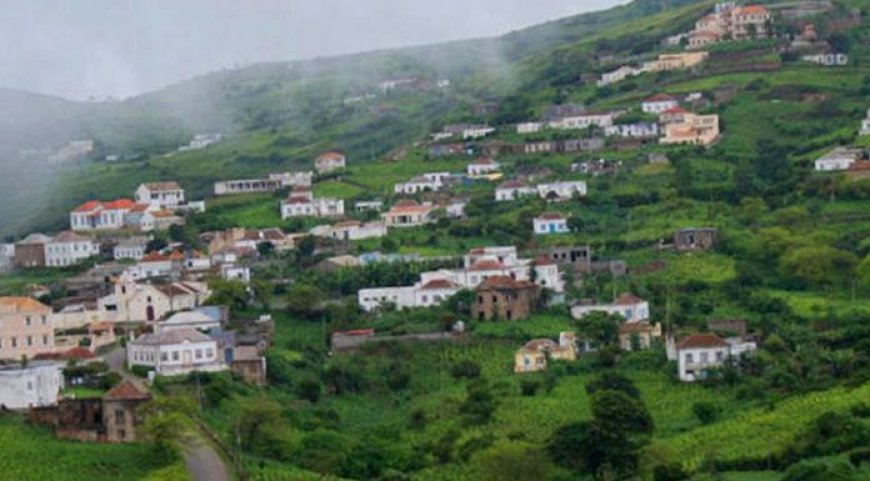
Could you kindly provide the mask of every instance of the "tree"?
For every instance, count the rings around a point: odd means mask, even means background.
[[[858,261],[856,256],[849,252],[826,246],[820,247],[806,247],[793,250],[785,254],[780,260],[780,270],[784,275],[793,277],[810,286],[817,287],[824,287],[840,283],[851,276]]]
[[[460,412],[467,416],[468,421],[473,424],[485,424],[489,422],[496,407],[497,403],[490,387],[483,379],[468,385],[466,399],[460,406]]]
[[[608,390],[619,391],[624,393],[634,399],[640,399],[640,392],[632,382],[631,380],[613,371],[606,371],[598,377],[586,385],[586,391],[590,396],[599,391]]]
[[[605,346],[614,344],[618,341],[619,327],[623,320],[621,316],[601,311],[595,311],[587,314],[580,319],[576,320],[575,324],[579,330],[587,337]]]
[[[693,404],[692,409],[693,413],[700,422],[705,425],[712,423],[717,419],[720,411],[719,407],[714,403],[707,401],[700,401]]]
[[[267,456],[280,459],[286,450],[286,435],[288,429],[282,415],[282,408],[280,404],[265,397],[244,400],[239,409],[238,428],[239,438],[243,448],[247,451],[263,456]]]
[[[275,252],[275,247],[273,243],[269,242],[261,242],[257,244],[257,250],[260,257],[268,257]]]
[[[648,435],[652,433],[654,427],[652,418],[642,401],[631,397],[623,391],[603,390],[595,393],[592,397],[592,411],[594,420],[610,432],[619,434],[629,438],[637,435]]]
[[[226,280],[217,278],[213,278],[207,282],[212,293],[206,302],[209,305],[219,305],[228,306],[235,310],[243,310],[247,305],[249,294],[244,283],[236,280]]]
[[[856,270],[860,282],[866,286],[870,286],[870,254],[868,254],[859,264]]]
[[[286,295],[287,307],[290,313],[310,319],[322,311],[321,305],[325,298],[325,294],[318,288],[308,284],[297,283],[291,286]]]
[[[472,478],[484,481],[537,481],[554,479],[557,474],[558,470],[547,457],[544,451],[532,445],[526,443],[505,441],[498,443],[474,455],[471,460],[471,468],[474,474]]]
[[[192,427],[192,417],[195,410],[194,405],[189,399],[181,397],[162,397],[152,400],[140,407],[139,413],[144,420],[141,427],[141,431],[144,437],[159,454],[172,457],[179,455],[180,443],[185,432]]]

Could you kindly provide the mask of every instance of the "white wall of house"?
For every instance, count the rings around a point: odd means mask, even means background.
[[[535,218],[533,222],[534,233],[537,235],[544,235],[568,233],[569,229],[567,223],[567,218],[548,219],[542,218]]]
[[[55,241],[45,244],[45,258],[46,266],[51,267],[64,267],[76,264],[80,261],[99,254],[100,252],[100,246],[89,239],[64,242],[65,241]]]
[[[551,197],[551,194],[555,194],[559,200],[570,200],[577,196],[585,196],[587,193],[587,186],[585,181],[566,181],[562,182],[546,183],[537,185],[537,190],[540,197],[544,199]]]
[[[728,347],[723,345],[722,347],[699,348],[683,349],[678,349],[678,373],[680,381],[689,382],[703,379],[708,369],[723,367],[729,356]]]
[[[307,202],[283,202],[281,206],[281,211],[282,219],[307,216],[318,217],[331,217],[344,215],[344,200],[340,199],[324,198],[314,198]]]
[[[37,407],[51,406],[57,404],[60,392],[64,384],[64,380],[62,372],[63,364],[40,361],[31,361],[25,367],[18,364],[12,364],[0,367],[0,406],[15,410]]]
[[[603,304],[581,305],[576,305],[571,308],[571,314],[573,318],[580,319],[593,312],[605,312],[609,314],[620,315],[628,322],[641,322],[649,319],[649,303],[646,301],[635,304]]]
[[[135,198],[137,203],[144,204],[148,204],[165,208],[171,208],[185,203],[185,193],[184,189],[152,190],[148,184],[142,184],[135,190]]]
[[[127,362],[129,366],[140,365],[151,367],[158,375],[169,376],[185,375],[194,372],[212,372],[225,370],[229,368],[222,360],[215,340],[192,342],[187,341],[177,344],[139,344],[135,341],[129,342],[127,346]]]

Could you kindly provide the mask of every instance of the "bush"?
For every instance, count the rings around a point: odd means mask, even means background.
[[[534,397],[541,385],[541,382],[537,380],[525,379],[521,381],[520,386],[521,395],[528,397]]]
[[[694,415],[701,423],[705,425],[713,423],[718,418],[720,411],[719,407],[712,402],[704,401],[693,403],[692,410]]]
[[[849,460],[852,465],[856,467],[860,467],[861,463],[866,462],[870,462],[870,448],[866,447],[857,449],[850,453]]]
[[[456,379],[476,379],[480,377],[480,367],[478,363],[470,360],[463,360],[453,365],[450,370],[451,376]]]
[[[133,365],[129,367],[131,373],[138,377],[147,378],[149,372],[153,370],[153,368],[149,366],[141,365]]]

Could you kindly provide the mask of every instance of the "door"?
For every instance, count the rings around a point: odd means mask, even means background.
[[[154,307],[150,305],[146,307],[146,317],[147,321],[152,322],[155,320],[155,314]]]

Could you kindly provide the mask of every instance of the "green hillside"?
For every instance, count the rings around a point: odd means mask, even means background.
[[[609,480],[858,481],[870,477],[867,447],[870,442],[870,179],[814,171],[813,160],[838,145],[870,146],[857,132],[870,104],[870,6],[860,0],[836,0],[826,15],[795,20],[776,17],[775,32],[785,38],[812,21],[823,38],[851,56],[849,66],[827,68],[800,60],[781,38],[716,44],[706,62],[690,70],[642,74],[606,87],[596,86],[597,75],[683,49],[660,41],[690,28],[715,2],[637,0],[623,7],[556,21],[496,38],[301,62],[267,64],[207,75],[115,105],[90,105],[88,134],[100,140],[102,152],[129,153],[131,158],[109,164],[96,158],[44,171],[15,163],[5,186],[28,185],[30,189],[0,188],[0,233],[11,235],[64,228],[67,211],[81,200],[129,195],[142,180],[178,180],[192,199],[205,197],[209,208],[166,236],[200,250],[199,233],[234,227],[277,228],[300,233],[325,221],[312,218],[281,220],[278,205],[287,192],[213,199],[213,182],[310,167],[317,153],[339,148],[349,156],[346,172],[316,179],[315,195],[396,203],[392,185],[427,172],[460,172],[485,146],[473,141],[474,155],[432,156],[429,136],[448,123],[486,123],[500,128],[484,142],[517,144],[591,136],[593,131],[517,133],[512,124],[540,117],[553,104],[581,103],[590,110],[625,110],[621,121],[652,119],[639,111],[641,100],[658,93],[700,97],[689,110],[719,115],[722,137],[712,146],[619,145],[610,138],[603,150],[585,153],[496,153],[506,179],[532,174],[537,181],[585,180],[587,196],[554,204],[536,197],[509,202],[494,201],[495,182],[469,180],[451,187],[450,196],[467,200],[465,218],[443,218],[425,227],[391,230],[385,238],[346,243],[301,241],[291,253],[264,252],[253,266],[253,295],[233,283],[215,283],[215,302],[233,304],[234,316],[248,319],[270,312],[276,323],[274,346],[267,351],[270,387],[254,388],[226,374],[157,380],[156,392],[197,397],[205,421],[236,453],[249,479],[260,481],[326,479],[398,481]],[[412,284],[422,272],[443,264],[424,257],[464,254],[473,247],[511,245],[530,258],[549,247],[589,244],[596,260],[623,260],[629,273],[568,276],[567,301],[608,301],[628,291],[650,302],[650,320],[679,335],[706,331],[709,320],[742,319],[759,340],[758,353],[698,384],[680,382],[663,346],[636,353],[610,346],[573,362],[552,362],[546,372],[514,375],[514,352],[529,340],[580,329],[565,304],[544,307],[522,321],[482,321],[471,316],[472,293],[462,292],[439,307],[368,313],[358,309],[356,293],[362,287]],[[439,344],[384,343],[349,353],[329,352],[329,332],[367,328],[395,335],[443,330],[459,319],[467,325],[464,337]],[[424,255],[420,262],[321,270],[325,257],[374,251]],[[663,247],[679,228],[716,227],[716,247],[682,254]],[[29,283],[51,284],[75,271],[26,270],[0,279],[0,293],[22,292]],[[570,234],[534,235],[531,219],[553,209],[569,216]],[[223,130],[226,140],[201,151],[174,152],[193,132]],[[414,75],[428,80],[424,88],[380,94],[378,81]],[[601,159],[620,163],[617,172],[592,177],[573,170],[572,163]],[[85,106],[35,98],[76,118]],[[371,220],[377,215],[348,210],[350,219]],[[790,8],[791,3],[764,1],[772,9]],[[667,162],[650,163],[650,154],[665,154]],[[376,97],[348,104],[345,99],[368,94]],[[449,77],[450,87],[434,86]]]

